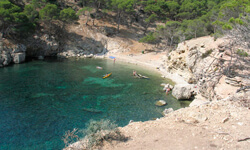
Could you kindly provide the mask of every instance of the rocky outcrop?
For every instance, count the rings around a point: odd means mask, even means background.
[[[173,108],[168,108],[166,109],[162,112],[163,116],[164,116],[174,111]]]
[[[21,63],[25,61],[25,57],[26,57],[25,53],[14,53],[13,58],[13,62],[16,63]]]
[[[4,41],[6,42],[8,46],[4,46],[3,41],[0,45],[2,45],[1,48],[0,53],[1,51],[0,56],[0,67],[3,67],[8,65],[13,62],[14,63],[21,63],[25,61],[26,55],[26,46],[22,44],[14,44],[7,42],[9,41]]]
[[[27,48],[27,56],[33,56],[31,57],[37,56],[35,57],[42,56],[49,56],[56,55],[58,53],[59,43],[54,36],[51,36],[47,34],[39,34],[37,33],[30,37],[25,41],[25,44]]]
[[[240,57],[233,53],[231,55],[231,50],[228,49],[227,43],[228,43],[227,39],[217,39],[216,41],[211,37],[207,36],[187,41],[180,43],[176,49],[168,54],[165,63],[164,68],[172,74],[177,74],[181,76],[190,84],[195,84],[198,90],[197,93],[202,96],[209,101],[214,100],[222,99],[236,92],[235,87],[248,86],[249,77],[249,71],[246,69],[239,69],[243,67],[249,68],[249,63],[247,64],[250,58],[243,58],[246,60],[235,59]],[[222,88],[218,89],[218,87],[223,87],[225,83],[228,90],[226,90]],[[233,64],[234,66],[234,72],[232,72],[232,67],[227,67]],[[190,94],[186,94],[186,98],[190,97]],[[222,86],[216,86],[219,82]],[[236,65],[237,61],[240,62],[238,66]],[[173,92],[173,96],[177,93]],[[234,56],[233,60],[231,56]],[[222,79],[223,76],[227,76],[225,77]],[[231,74],[229,74],[231,70]],[[233,62],[236,64],[231,63]]]
[[[192,95],[193,96],[194,95],[194,91],[191,85],[187,84],[179,84],[175,85],[174,89],[173,87],[172,95],[179,100],[186,99],[190,99]]]

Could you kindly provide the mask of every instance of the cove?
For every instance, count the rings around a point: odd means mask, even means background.
[[[126,126],[130,120],[139,121],[145,121],[162,116],[162,111],[166,108],[172,108],[177,109],[189,105],[184,101],[179,101],[173,98],[171,94],[167,95],[162,91],[161,83],[168,83],[172,81],[161,78],[159,73],[146,69],[143,67],[130,64],[124,64],[118,60],[114,63],[112,60],[104,59],[47,59],[43,61],[31,61],[26,63],[3,68],[0,68],[0,150],[15,150],[20,149],[24,150],[45,149],[62,149],[64,145],[62,137],[66,131],[75,128],[81,129],[85,128],[85,124],[91,119],[95,120],[106,119],[116,122],[120,126]],[[151,78],[149,79],[137,79],[132,76],[133,69],[140,73]],[[161,99],[164,100],[169,104],[162,107],[158,107],[154,105],[156,101]],[[102,75],[112,71],[112,75],[106,79],[102,79]],[[102,70],[96,68],[96,66],[102,66]]]

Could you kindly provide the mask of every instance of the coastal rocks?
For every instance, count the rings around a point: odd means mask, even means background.
[[[155,105],[158,106],[163,106],[168,104],[163,100],[160,100],[156,102]]]
[[[2,60],[2,65],[5,66],[9,65],[12,60],[12,58],[10,52],[6,51],[3,51],[2,58],[1,62]]]
[[[25,61],[25,57],[26,57],[25,53],[14,53],[13,60],[14,63],[21,63]]]
[[[173,108],[168,108],[166,109],[162,112],[164,116],[174,111]]]
[[[238,78],[227,78],[229,77],[225,78],[225,82],[228,84],[232,85],[233,86],[239,86],[237,87],[241,86],[241,80]]]
[[[179,85],[175,85],[174,89],[173,87],[172,95],[179,100],[184,99],[190,99],[191,97],[192,96],[193,96],[194,91],[191,85],[189,84],[177,84]]]
[[[15,53],[21,53],[26,52],[26,48],[27,49],[25,45],[21,44],[19,44],[15,45],[12,49],[12,52]]]
[[[38,56],[38,60],[44,60],[44,56],[40,56],[42,55]]]
[[[9,65],[11,63],[21,63],[25,61],[26,55],[26,46],[22,44],[14,44],[7,40],[3,41],[5,42],[1,42],[2,44],[0,55],[0,67],[3,67]]]
[[[199,61],[200,55],[200,53],[196,46],[191,49],[190,50],[188,53],[188,57],[186,57],[186,61],[187,67],[188,67],[190,71],[194,72],[194,67],[195,69],[196,63],[200,62]]]
[[[208,104],[210,102],[208,100],[196,99],[194,99],[189,105],[190,107],[195,106],[199,106],[204,104]]]
[[[59,43],[54,36],[51,36],[47,34],[36,34],[28,38],[25,42],[26,47],[27,47],[26,55],[29,56],[51,56],[56,54],[57,52],[58,54]]]

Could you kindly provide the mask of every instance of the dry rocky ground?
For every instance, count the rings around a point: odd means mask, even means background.
[[[150,150],[177,149],[184,150],[202,149],[206,150],[211,149],[244,149],[246,150],[250,148],[250,131],[249,127],[250,123],[250,119],[249,106],[245,107],[242,102],[238,101],[223,100],[221,101],[216,101],[208,104],[180,109],[168,114],[164,117],[154,121],[138,122],[131,123],[125,127],[120,131],[130,139],[126,142],[112,143],[105,143],[104,149],[113,149],[120,150],[131,149],[137,150],[141,149]]]

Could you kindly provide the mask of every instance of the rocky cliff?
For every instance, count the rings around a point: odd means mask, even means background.
[[[193,84],[198,88],[197,94],[202,97],[195,97],[202,100],[202,98],[209,100],[216,100],[225,98],[230,95],[234,95],[240,87],[246,87],[250,85],[249,80],[249,71],[246,71],[249,66],[249,57],[241,59],[226,46],[230,42],[226,39],[220,39],[214,40],[214,38],[207,36],[179,43],[177,49],[169,53],[165,61],[164,67],[167,71],[172,73],[176,73],[182,76],[188,83]],[[229,73],[227,72],[230,68],[233,72]]]
[[[0,41],[0,67],[3,67],[9,65],[11,63],[21,63],[25,61],[26,53],[26,46],[22,44],[13,44],[9,42],[3,38],[1,38]],[[2,37],[1,35],[0,37]]]

